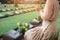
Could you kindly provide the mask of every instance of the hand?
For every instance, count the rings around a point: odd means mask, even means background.
[[[41,11],[42,10],[42,6],[41,8],[38,4],[36,7],[35,5],[35,9],[38,11]]]

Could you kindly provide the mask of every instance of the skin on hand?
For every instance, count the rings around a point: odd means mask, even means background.
[[[35,8],[39,13],[42,9],[42,7],[38,5],[36,5]]]

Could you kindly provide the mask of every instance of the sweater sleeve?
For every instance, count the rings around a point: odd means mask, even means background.
[[[45,5],[45,9],[44,7],[43,11],[41,11],[41,18],[44,20],[49,20],[50,16],[51,17],[53,10],[53,0],[47,0]]]
[[[50,20],[57,20],[59,8],[59,5],[58,0],[55,0],[54,3],[54,9],[53,13],[54,13]]]

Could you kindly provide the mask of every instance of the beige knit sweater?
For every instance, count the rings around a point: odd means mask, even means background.
[[[47,0],[45,5],[45,9],[44,7],[43,11],[41,11],[40,15],[41,13],[41,16],[42,20],[43,18],[42,26],[39,26],[35,28],[31,29],[26,32],[24,36],[24,40],[58,40],[58,29],[56,21],[57,19],[59,7],[58,4],[58,0]]]
[[[58,15],[58,11],[59,7],[58,0],[47,0],[45,5],[45,9],[44,7],[43,11],[41,11],[41,16],[43,20],[56,20]],[[51,16],[52,16],[52,17],[51,18]]]

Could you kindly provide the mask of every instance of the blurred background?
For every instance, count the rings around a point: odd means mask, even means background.
[[[27,28],[26,30],[25,26],[28,25],[29,25],[30,28],[30,26],[33,27],[31,25],[35,26],[39,26],[37,25],[42,23],[42,18],[41,20],[40,14],[35,8],[36,5],[40,5],[38,6],[41,7],[43,9],[45,5],[46,1],[47,0],[0,0],[0,35],[2,38],[2,34],[3,35],[7,32],[13,29],[16,30],[19,29],[20,23],[22,27],[23,26],[24,29],[25,27],[25,31],[29,29]],[[59,15],[57,23],[58,23],[59,31],[59,39],[60,37],[60,9],[59,11]],[[59,2],[60,5],[60,0],[58,0]],[[38,9],[39,9],[39,8],[38,7]],[[37,24],[36,25],[36,23],[37,23]],[[19,31],[20,30],[18,30],[18,31]]]

